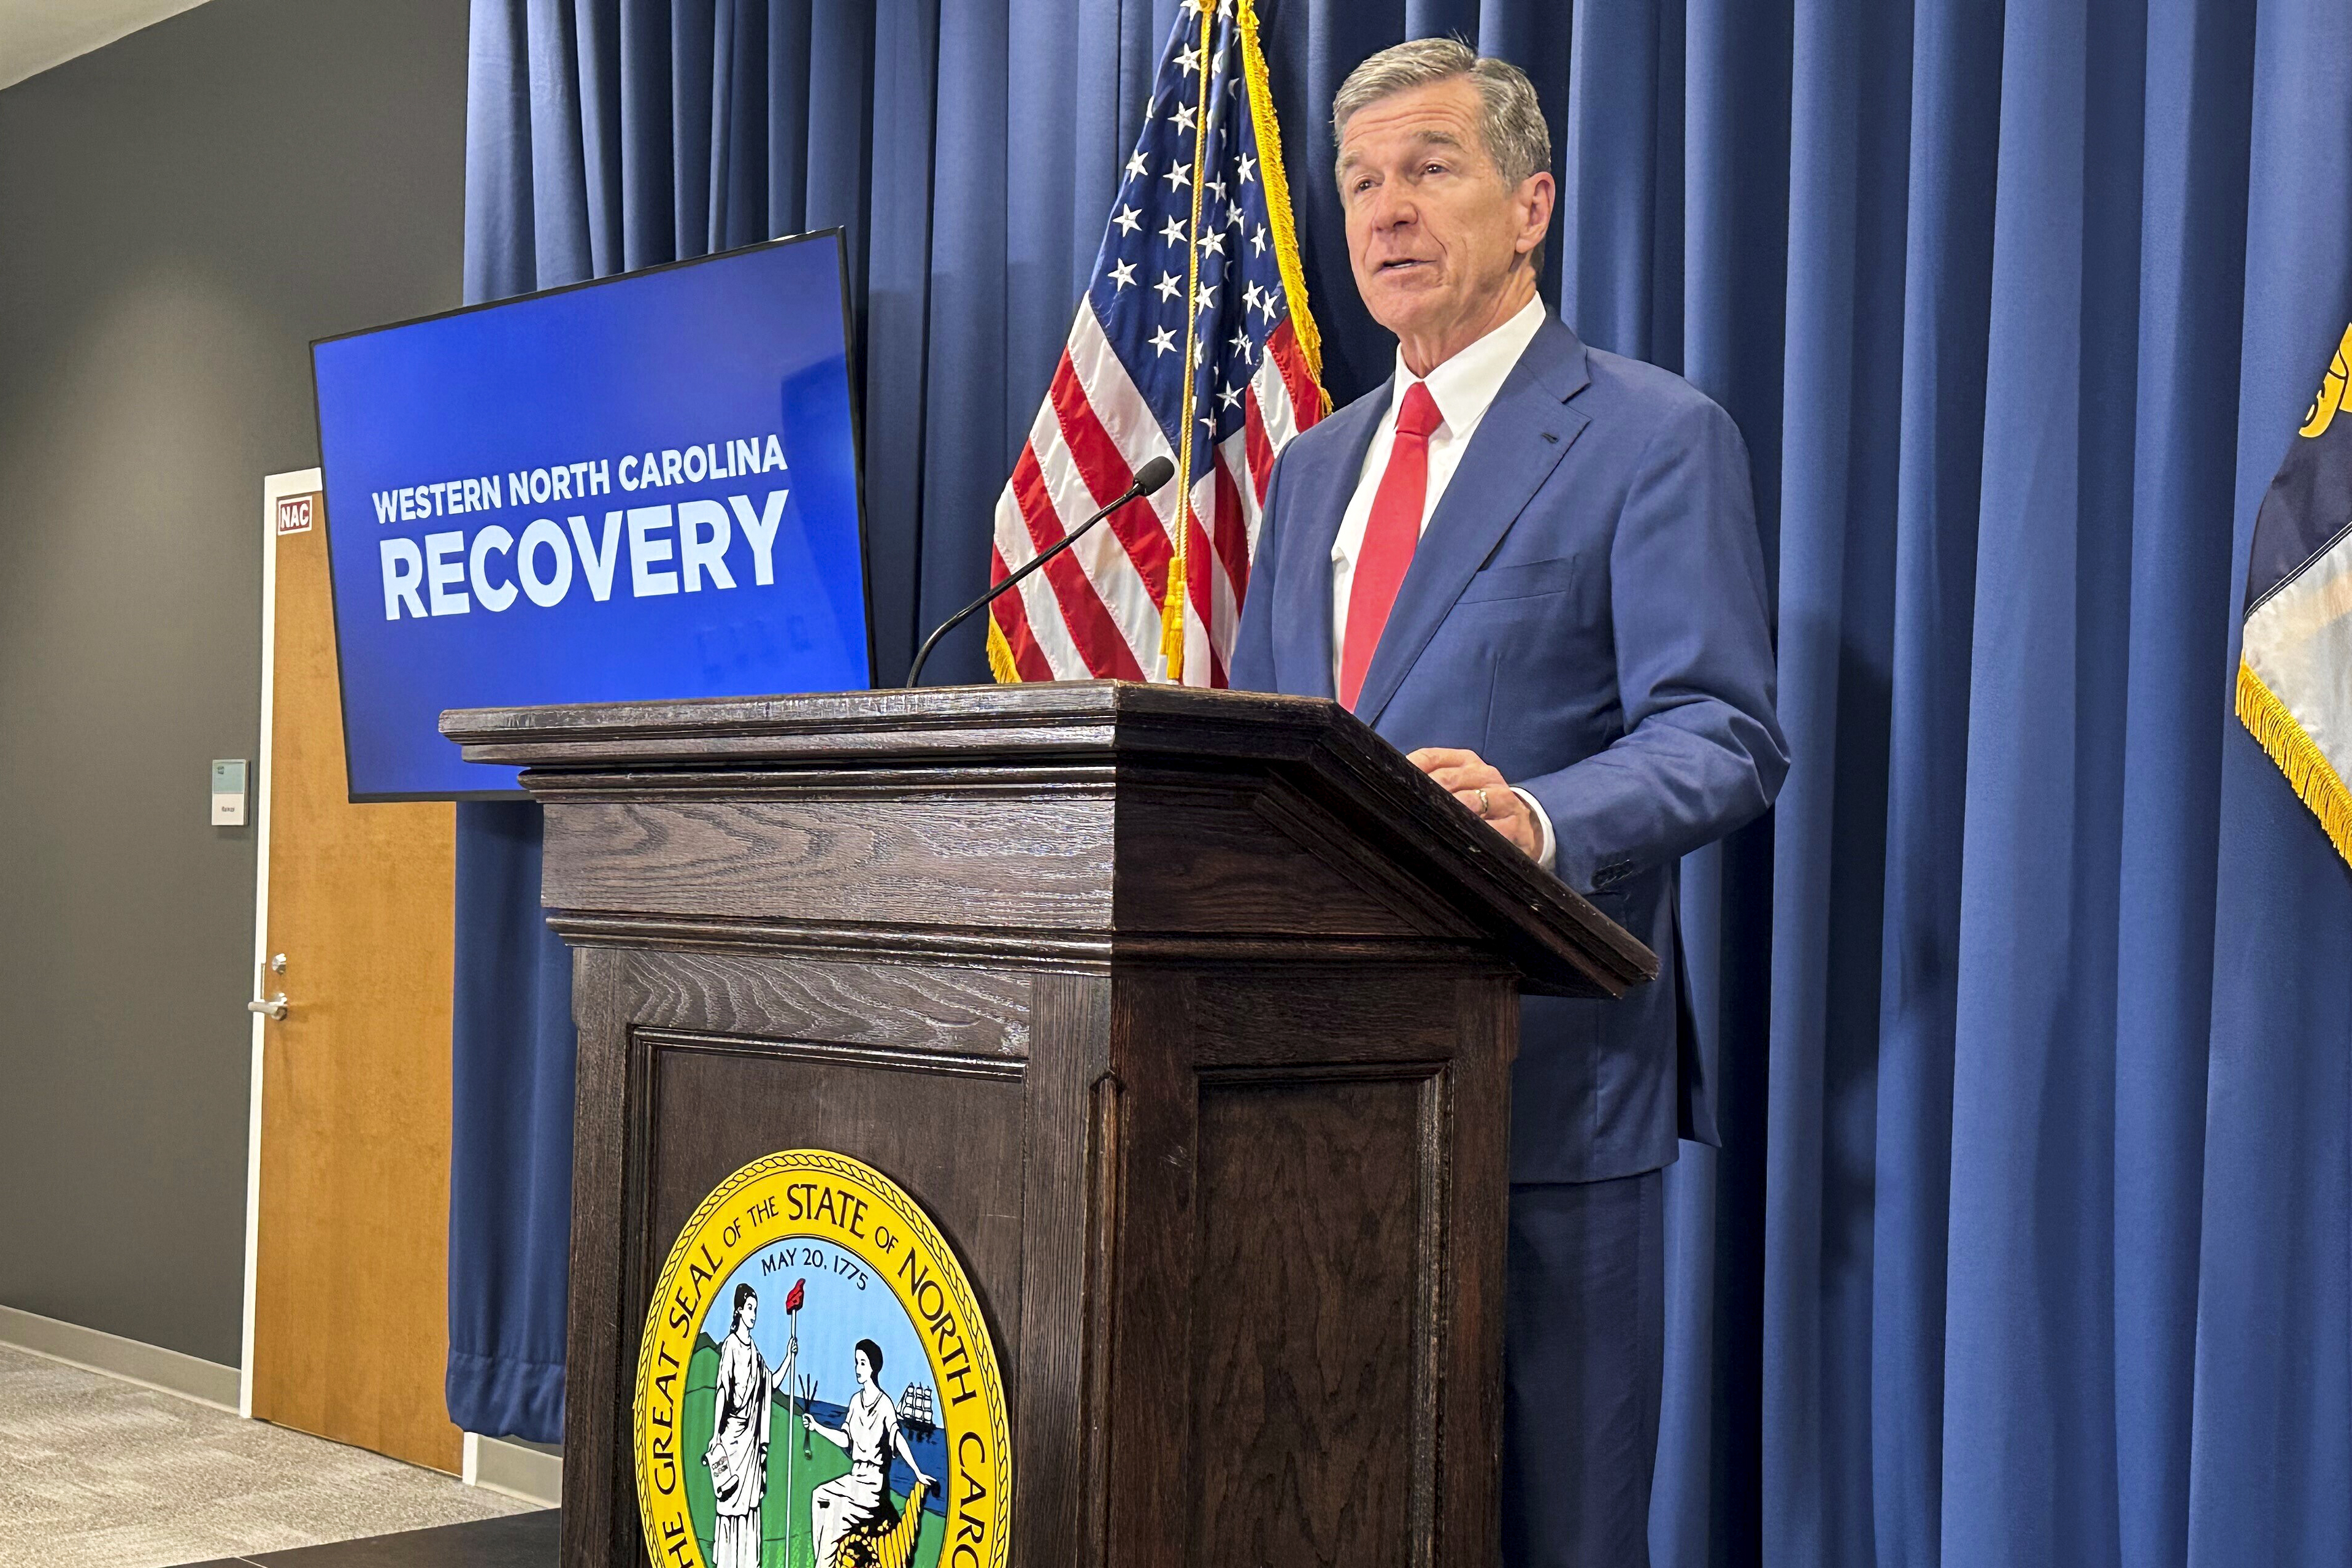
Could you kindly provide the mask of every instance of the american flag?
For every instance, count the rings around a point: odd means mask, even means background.
[[[1269,473],[1282,446],[1325,412],[1317,334],[1307,307],[1277,129],[1251,0],[1184,0],[1159,69],[1146,121],[1123,175],[1089,288],[1078,306],[1064,353],[996,511],[992,571],[1000,582],[1129,486],[1135,470],[1157,455],[1177,464],[1179,482],[1123,507],[1087,537],[994,602],[988,639],[992,668],[1002,681],[1105,677],[1224,686]]]

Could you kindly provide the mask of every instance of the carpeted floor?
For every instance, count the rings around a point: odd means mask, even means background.
[[[0,1568],[154,1568],[530,1511],[532,1505],[466,1486],[453,1478],[0,1346]]]

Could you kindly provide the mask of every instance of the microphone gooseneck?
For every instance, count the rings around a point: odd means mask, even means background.
[[[1038,554],[934,629],[919,649],[905,683],[905,689],[917,688],[924,665],[936,646],[947,633],[1074,544],[1100,521],[1129,501],[1153,494],[1173,477],[1176,466],[1165,456],[1157,456],[1146,462],[1136,473],[1127,490],[1093,514],[1050,548]]]

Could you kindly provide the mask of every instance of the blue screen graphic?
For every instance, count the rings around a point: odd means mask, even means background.
[[[443,709],[830,690],[867,687],[871,674],[838,234],[826,233],[604,282],[315,343],[313,356],[352,798],[448,797],[514,791],[515,770],[466,763],[436,728]]]

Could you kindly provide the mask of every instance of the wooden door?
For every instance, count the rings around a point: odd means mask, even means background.
[[[447,1418],[444,1395],[451,1090],[454,808],[449,803],[352,805],[348,795],[321,494],[271,498],[277,521],[268,755],[268,892],[263,994],[285,995],[286,1016],[265,1022],[253,1300],[252,1415],[451,1473],[460,1468],[462,1435]]]

